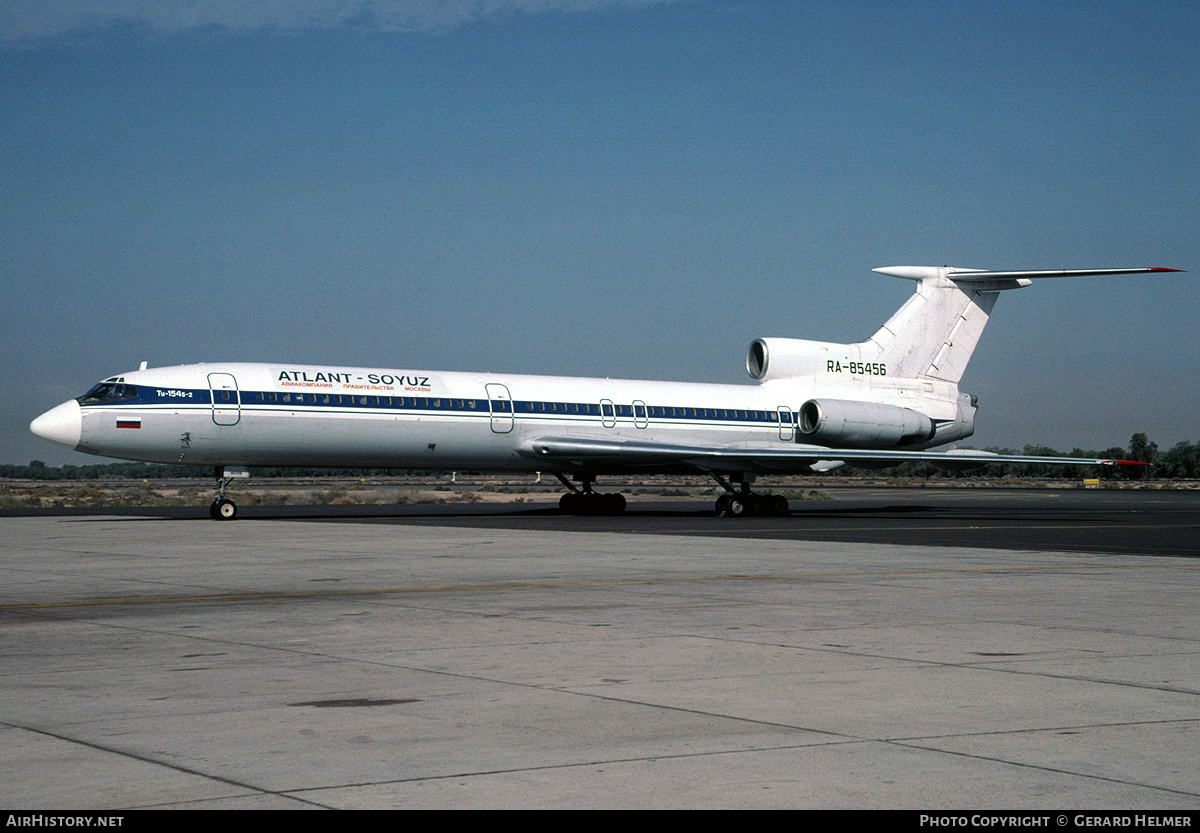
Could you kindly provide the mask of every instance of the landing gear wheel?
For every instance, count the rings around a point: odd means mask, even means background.
[[[215,520],[232,520],[236,518],[238,510],[236,505],[232,500],[226,499],[220,499],[213,502],[210,506],[210,516]]]
[[[613,515],[622,514],[626,508],[626,498],[620,493],[603,494],[592,492],[570,492],[563,495],[560,499],[560,511],[566,514],[585,515]]]
[[[716,499],[716,513],[718,517],[781,517],[789,514],[789,505],[787,499],[779,495],[767,494],[741,493],[737,494],[723,494]]]
[[[601,496],[604,514],[616,515],[624,513],[627,503],[625,497],[620,493],[612,493]]]

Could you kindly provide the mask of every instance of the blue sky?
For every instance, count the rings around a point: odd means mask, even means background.
[[[911,283],[870,273],[872,266],[923,264],[999,269],[1170,265],[1189,274],[1044,282],[1002,298],[961,387],[981,397],[974,445],[1107,448],[1142,430],[1161,446],[1200,439],[1196,278],[1200,207],[1200,7],[1191,2],[606,2],[599,0],[188,2],[0,2],[0,273],[5,291],[0,319],[8,382],[0,391],[0,462],[94,462],[42,443],[27,432],[29,419],[105,377],[137,366],[237,360],[743,382],[745,345],[760,335],[855,341],[869,336],[913,288]]]

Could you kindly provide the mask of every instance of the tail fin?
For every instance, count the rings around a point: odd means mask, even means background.
[[[995,272],[947,267],[923,267],[902,266],[877,268],[872,271],[918,281],[916,292],[863,346],[874,345],[887,365],[888,374],[910,378],[929,377],[957,384],[961,378],[986,324],[1000,291],[1028,286],[1037,278],[1122,274],[1179,270],[1160,268]]]

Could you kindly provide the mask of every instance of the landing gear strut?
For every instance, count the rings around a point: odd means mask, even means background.
[[[789,512],[789,505],[787,499],[780,495],[755,493],[750,490],[750,486],[753,481],[753,475],[742,475],[737,489],[721,476],[712,472],[711,476],[726,490],[726,494],[719,496],[716,501],[716,513],[718,517],[773,517],[786,516]]]
[[[209,509],[210,515],[214,520],[234,520],[237,516],[238,510],[235,502],[225,497],[226,488],[232,479],[225,477],[224,467],[218,465],[215,469],[216,485],[216,496]]]
[[[560,511],[567,514],[584,515],[613,515],[622,514],[626,507],[626,498],[620,493],[603,494],[592,491],[592,478],[579,478],[583,488],[579,489],[561,474],[554,475],[570,490],[560,498]]]

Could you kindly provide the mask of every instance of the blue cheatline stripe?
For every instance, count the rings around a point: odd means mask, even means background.
[[[301,408],[353,414],[362,410],[392,412],[398,411],[440,414],[453,413],[468,414],[527,415],[535,417],[631,419],[676,422],[691,422],[777,426],[780,420],[776,410],[705,408],[659,405],[616,405],[602,413],[600,404],[596,403],[491,400],[462,398],[458,397],[426,397],[267,391],[240,391],[240,403],[233,390],[228,400],[213,397],[209,389],[178,389],[164,390],[142,385],[136,397],[109,404],[100,403],[82,406],[134,410],[151,406],[208,409],[212,406],[250,410],[284,410]],[[797,424],[799,414],[793,409],[784,418],[785,424]]]

